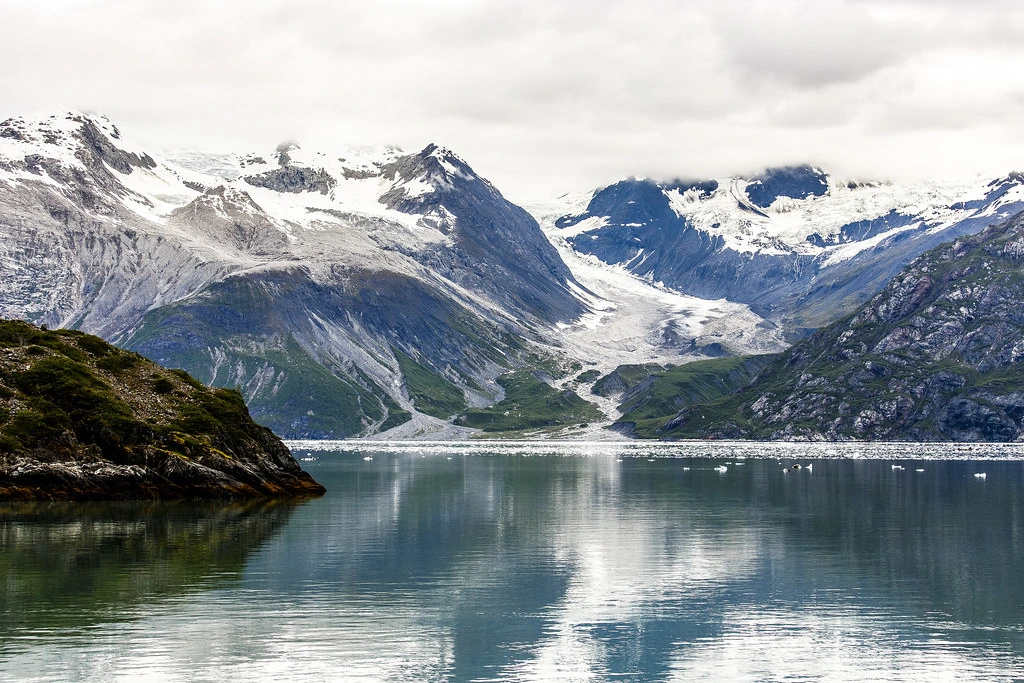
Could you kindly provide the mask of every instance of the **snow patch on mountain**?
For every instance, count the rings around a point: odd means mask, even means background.
[[[695,228],[708,234],[724,238],[724,246],[736,252],[781,255],[791,253],[814,255],[842,249],[842,245],[820,246],[807,239],[815,235],[826,241],[838,238],[842,227],[856,222],[875,219],[891,212],[915,216],[930,223],[951,220],[962,214],[951,208],[954,204],[984,198],[986,187],[985,181],[959,182],[925,182],[913,184],[877,183],[860,183],[829,177],[827,194],[802,198],[779,197],[767,208],[755,207],[746,197],[746,180],[738,176],[718,179],[719,189],[707,196],[692,190],[664,189],[675,215],[686,219]]]

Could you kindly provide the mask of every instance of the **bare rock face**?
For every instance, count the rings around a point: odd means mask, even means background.
[[[166,370],[138,355],[114,348],[97,337],[70,330],[46,331],[20,321],[0,321],[0,500],[50,500],[248,498],[317,496],[325,490],[301,469],[284,444],[271,431],[252,422],[241,395],[234,391],[207,388],[181,371]]]

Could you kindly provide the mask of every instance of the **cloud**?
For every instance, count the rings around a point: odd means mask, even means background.
[[[104,111],[134,138],[152,147],[267,148],[288,137],[318,145],[396,143],[413,150],[434,140],[456,149],[509,195],[521,199],[605,183],[628,174],[703,175],[807,159],[835,168],[873,165],[878,175],[936,171],[933,148],[950,153],[942,166],[972,172],[1024,155],[1017,129],[1024,93],[1024,9],[1007,0],[982,0],[967,7],[951,0],[797,0],[700,2],[653,0],[579,2],[574,0],[433,0],[208,2],[139,0],[0,0],[0,90],[0,115],[69,108]]]

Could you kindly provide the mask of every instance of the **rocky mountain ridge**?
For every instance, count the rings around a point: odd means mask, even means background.
[[[1020,441],[1024,434],[1024,320],[1019,301],[1024,300],[1024,212],[1005,223],[945,244],[921,256],[855,313],[818,332],[777,357],[745,389],[718,400],[689,406],[654,430],[660,438],[759,438],[763,439],[965,441]]]

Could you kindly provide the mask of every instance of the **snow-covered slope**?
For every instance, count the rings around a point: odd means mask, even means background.
[[[751,305],[755,312],[784,326],[790,335],[832,321],[862,303],[915,256],[940,243],[1005,220],[1024,208],[1024,179],[1018,173],[1000,179],[958,183],[925,182],[914,184],[851,181],[837,178],[810,166],[771,169],[754,178],[727,177],[713,180],[660,183],[644,179],[628,179],[593,192],[583,208],[576,198],[567,200],[556,225],[558,233],[577,253],[591,255],[679,292]]]

